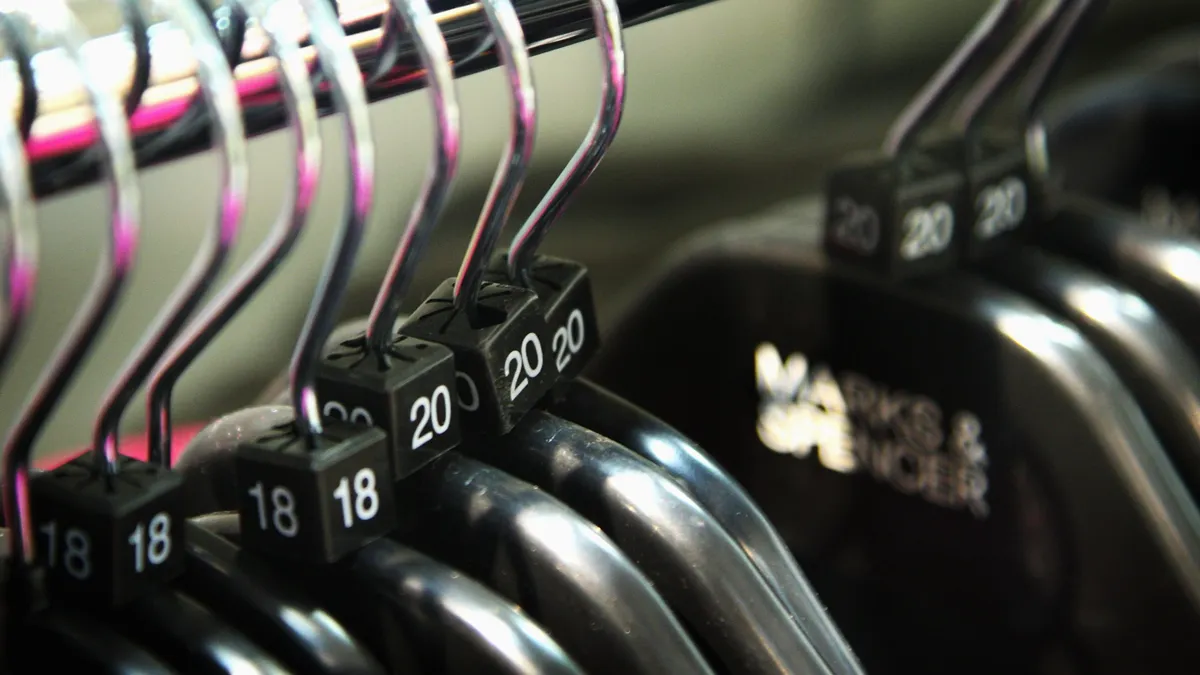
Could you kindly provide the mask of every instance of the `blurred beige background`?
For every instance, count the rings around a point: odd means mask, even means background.
[[[889,119],[989,4],[981,0],[723,0],[627,31],[629,101],[620,135],[601,168],[550,239],[547,250],[576,256],[592,265],[604,318],[611,318],[637,274],[684,232],[729,215],[750,211],[781,197],[811,190],[821,169],[837,151],[876,143]],[[86,444],[98,398],[178,278],[215,213],[216,167],[208,156],[198,156],[141,173],[145,225],[138,268],[118,313],[41,439],[40,451]],[[284,269],[189,372],[175,398],[176,420],[202,419],[250,402],[286,362],[342,205],[344,178],[338,119],[324,120],[327,165],[310,228]],[[40,207],[42,266],[35,322],[0,390],[0,431],[7,428],[90,282],[106,213],[104,188],[92,187],[47,199]],[[348,317],[366,312],[421,180],[429,149],[427,100],[419,93],[374,105],[372,118],[378,147],[376,207],[346,311]],[[455,200],[423,266],[418,293],[454,272],[507,133],[506,95],[501,75],[490,71],[461,81],[465,149]],[[535,58],[540,115],[535,164],[516,217],[523,218],[570,156],[590,123],[598,97],[598,55],[590,42]],[[1196,19],[1196,0],[1127,0],[1115,2],[1090,39],[1076,71],[1096,70],[1117,61],[1151,35]],[[251,143],[252,196],[246,230],[231,268],[244,260],[269,227],[289,173],[290,137],[279,132]],[[72,3],[90,24],[104,31],[114,18],[111,1],[79,0]],[[125,418],[130,431],[142,428],[140,399]]]

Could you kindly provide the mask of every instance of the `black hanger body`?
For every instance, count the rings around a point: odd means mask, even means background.
[[[604,436],[542,411],[530,411],[516,429],[498,440],[471,444],[468,452],[559,497],[602,529],[641,567],[688,627],[698,635],[729,671],[743,673],[828,673],[827,668],[730,536],[699,504],[662,471]]]
[[[742,487],[696,444],[677,430],[645,410],[586,379],[576,379],[561,384],[546,406],[548,411],[611,439],[664,469],[688,491],[738,544],[834,672],[854,672],[860,668],[844,638],[827,616],[812,616],[812,608],[824,613],[824,608],[779,533]]]
[[[389,540],[378,540],[333,566],[315,567],[265,561],[279,576],[310,591],[316,599],[382,660],[390,672],[446,673],[451,672],[522,673],[529,663],[539,672],[570,674],[583,672],[553,639],[517,607],[448,566]],[[177,465],[190,492],[225,509],[231,508],[239,496],[207,484],[232,479],[235,443],[216,442],[210,433],[204,442],[191,444]],[[262,409],[241,411],[236,420],[220,419],[209,428],[258,429],[274,420],[268,405]],[[235,514],[212,515],[201,520],[208,530],[236,540],[240,535]],[[489,630],[498,630],[510,637],[511,649],[501,649],[489,635]],[[459,582],[468,588],[455,588]]]
[[[747,490],[781,532],[869,672],[975,673],[1058,672],[1070,666],[1090,672],[1186,672],[1200,655],[1190,635],[1200,626],[1200,517],[1132,397],[1102,357],[1075,330],[1013,294],[961,274],[899,286],[827,263],[819,248],[819,204],[810,203],[764,217],[760,222],[718,229],[683,246],[608,340],[590,371],[597,381],[660,415],[706,448]]]
[[[273,655],[235,629],[195,599],[183,592],[171,589],[164,589],[140,599],[116,613],[114,617],[123,632],[145,646],[150,647],[174,668],[190,673],[241,675],[241,674],[282,675],[289,672]]]
[[[1189,235],[1168,233],[1145,227],[1135,213],[1122,211],[1089,198],[1076,195],[1059,195],[1053,198],[1055,206],[1049,217],[1033,229],[1032,238],[1040,247],[1079,262],[1127,286],[1145,299],[1186,343],[1194,356],[1200,356],[1200,239]]]
[[[1110,363],[1136,398],[1177,469],[1194,496],[1200,494],[1200,366],[1181,339],[1142,298],[1112,279],[1099,275],[1063,258],[1036,249],[1025,249],[984,264],[987,276],[1029,297],[1075,325]]]
[[[246,554],[239,555],[238,548],[226,539],[200,525],[188,523],[186,544],[188,548],[187,573],[180,580],[180,587],[218,613],[242,632],[272,653],[293,673],[300,675],[383,675],[384,669],[371,654],[337,622],[309,599],[306,590],[294,584],[281,583],[264,562]]]
[[[285,576],[314,590],[325,602],[325,608],[340,619],[357,636],[361,636],[395,673],[546,673],[558,675],[581,675],[584,671],[534,622],[515,606],[461,572],[393,540],[378,540],[328,571],[293,568],[282,571]],[[200,519],[208,530],[235,541],[239,534],[236,513],[212,514]]]
[[[527,611],[590,672],[655,673],[708,673],[709,667],[650,582],[619,549],[592,524],[548,494],[491,466],[451,451],[422,470],[402,497],[401,512],[409,514],[397,535],[483,581]]]

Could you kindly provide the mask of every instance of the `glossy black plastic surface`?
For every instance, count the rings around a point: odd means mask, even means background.
[[[1041,247],[1082,263],[1092,269],[1105,274],[1128,287],[1146,300],[1186,343],[1194,356],[1200,356],[1200,239],[1190,235],[1166,233],[1146,227],[1134,213],[1121,211],[1084,197],[1063,195],[1055,197],[1053,213],[1032,232],[1032,239]]]
[[[820,207],[810,201],[700,235],[677,250],[638,303],[608,337],[589,374],[600,384],[654,412],[702,445],[751,495],[779,530],[869,673],[1186,673],[1200,658],[1200,645],[1192,637],[1200,627],[1200,516],[1134,399],[1104,359],[1076,330],[1014,294],[964,274],[896,286],[827,262],[820,250]],[[705,340],[679,341],[680,335],[705,335]]]
[[[411,517],[397,536],[482,580],[531,614],[589,673],[711,673],[697,649],[649,581],[619,549],[592,524],[548,494],[501,471],[453,451],[428,466],[412,484],[401,511]]]
[[[548,411],[613,440],[666,470],[696,499],[737,543],[807,636],[834,673],[856,672],[861,669],[849,646],[829,616],[783,540],[762,511],[739,484],[696,444],[677,430],[645,410],[584,378],[560,384],[554,400],[547,404]]]
[[[1066,259],[1034,249],[1025,249],[1004,257],[984,267],[986,275],[1031,298],[1074,324],[1106,358],[1138,401],[1163,445],[1195,497],[1200,494],[1200,367],[1181,339],[1142,298],[1112,279],[1092,272]]]
[[[467,445],[467,452],[555,495],[598,526],[635,561],[685,624],[701,638],[727,670],[742,673],[828,673],[824,664],[734,540],[720,526],[715,519],[662,470],[605,437],[543,411],[534,410],[500,442]]]
[[[187,573],[179,580],[180,587],[233,624],[242,632],[272,653],[289,671],[298,675],[381,675],[385,672],[377,660],[333,618],[311,599],[311,593],[301,585],[281,582],[267,564],[239,550],[232,542],[196,523],[187,523]]]
[[[461,572],[393,540],[380,540],[356,553],[351,559],[324,572],[317,569],[288,569],[285,574],[293,583],[304,583],[325,599],[328,611],[337,616],[355,636],[361,636],[388,665],[388,673],[481,673],[579,675],[583,672],[543,630],[518,608]],[[205,527],[235,541],[239,535],[236,514],[212,514],[201,519]]]
[[[197,672],[234,675],[284,675],[290,671],[263,647],[252,641],[187,594],[174,590],[164,590],[139,599],[114,617],[123,632],[144,645],[152,645],[155,652],[174,668],[184,672]]]

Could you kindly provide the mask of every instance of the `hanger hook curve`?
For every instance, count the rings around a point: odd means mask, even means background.
[[[454,309],[465,313],[471,326],[479,327],[482,322],[478,307],[478,295],[494,248],[508,218],[528,170],[536,133],[536,98],[529,52],[517,12],[510,0],[482,0],[481,4],[496,41],[496,51],[509,83],[512,107],[511,133],[456,279],[454,289]]]
[[[140,225],[140,195],[128,123],[119,100],[106,89],[94,69],[102,65],[88,62],[81,54],[88,35],[79,21],[63,0],[44,0],[25,4],[21,8],[35,17],[33,23],[59,47],[78,70],[94,112],[110,188],[111,215],[94,282],[47,366],[43,370],[6,440],[3,455],[5,489],[3,499],[6,521],[12,529],[12,558],[17,565],[31,567],[34,562],[35,548],[28,489],[31,454],[35,441],[104,328],[122,291],[135,259]]]
[[[308,223],[312,203],[320,175],[323,145],[319,125],[319,116],[306,62],[295,38],[276,3],[259,0],[238,0],[239,4],[267,35],[269,52],[278,62],[278,75],[294,140],[295,156],[293,180],[279,212],[267,236],[231,281],[203,308],[171,346],[151,376],[147,397],[147,412],[149,461],[169,468],[172,456],[171,433],[171,395],[178,380],[202,352],[270,278],[291,252]]]
[[[324,343],[336,325],[338,315],[373,202],[375,173],[375,150],[363,77],[337,15],[326,0],[301,0],[311,27],[311,39],[318,53],[321,70],[330,82],[336,107],[342,112],[349,158],[349,188],[343,220],[317,285],[314,297],[292,356],[289,372],[291,401],[295,412],[295,430],[312,445],[324,430],[316,392],[316,372]]]
[[[618,2],[614,0],[591,0],[591,10],[597,40],[601,48],[603,71],[601,99],[597,114],[583,142],[566,167],[514,237],[509,250],[507,264],[510,281],[528,288],[533,284],[530,274],[536,253],[550,228],[560,217],[570,199],[595,171],[614,140],[624,112],[626,85],[626,62],[622,23]]]

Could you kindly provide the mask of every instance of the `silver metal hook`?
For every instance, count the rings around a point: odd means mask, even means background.
[[[1021,0],[995,0],[987,11],[951,55],[898,116],[889,129],[882,150],[889,156],[894,157],[909,147],[917,133],[946,101],[959,83],[1001,34],[1020,9]]]
[[[139,0],[119,0],[120,8],[135,52],[135,61],[129,90],[124,104],[126,116],[132,116],[139,106],[142,98],[149,84],[151,69],[151,53],[148,34],[149,26]]]
[[[1030,67],[1023,82],[1019,99],[1021,103],[1020,121],[1023,126],[1027,125],[1036,115],[1054,77],[1059,70],[1076,39],[1081,35],[1083,26],[1089,17],[1102,10],[1107,4],[1107,0],[1075,0],[1067,11],[1046,43],[1037,59]]]
[[[43,371],[29,400],[21,412],[5,444],[3,455],[5,481],[4,508],[7,524],[16,531],[13,540],[13,561],[29,567],[34,561],[34,534],[29,499],[29,467],[34,442],[110,317],[134,262],[139,233],[140,197],[129,129],[120,101],[108,92],[93,69],[105,64],[89,63],[81,54],[88,35],[63,0],[24,4],[24,10],[35,16],[34,24],[46,32],[64,52],[78,70],[93,108],[110,182],[111,216],[109,232],[92,287],[73,319],[49,364]]]
[[[434,150],[430,166],[419,197],[411,212],[407,225],[371,311],[366,332],[367,346],[377,354],[384,354],[393,339],[393,328],[403,299],[434,229],[444,210],[453,180],[457,172],[461,136],[459,108],[453,66],[443,34],[426,0],[391,0],[391,6],[413,37],[425,72],[435,120]]]
[[[282,19],[277,3],[261,0],[237,0],[268,36],[270,53],[278,60],[279,75],[295,143],[296,161],[292,186],[268,235],[233,279],[201,311],[169,349],[151,377],[147,398],[149,461],[169,467],[172,458],[170,409],[172,392],[178,380],[213,339],[261,288],[291,251],[309,221],[309,213],[321,170],[322,144],[315,98],[305,60],[292,31]]]
[[[512,131],[455,282],[454,293],[454,310],[464,312],[473,327],[481,323],[478,308],[478,294],[496,243],[510,214],[527,172],[535,138],[536,124],[536,99],[529,53],[518,16],[510,0],[482,0],[481,4],[496,40],[498,56],[508,78],[512,100]]]
[[[615,137],[624,111],[626,84],[626,63],[621,18],[617,0],[592,0],[591,7],[597,40],[600,44],[604,68],[601,99],[597,115],[585,139],[561,174],[514,237],[508,255],[507,265],[510,280],[527,288],[531,286],[530,272],[538,249],[552,225],[558,220],[570,199],[595,171]]]
[[[21,130],[8,115],[0,115],[0,193],[7,216],[7,226],[4,238],[0,242],[0,273],[2,273],[4,312],[0,326],[0,378],[21,335],[33,303],[38,263],[38,238],[35,208],[28,163]],[[25,81],[23,88],[32,84]]]
[[[952,118],[952,127],[960,133],[966,135],[972,134],[988,111],[993,107],[1003,92],[1022,71],[1069,5],[1069,0],[1045,0],[1036,16],[1031,19],[977,83],[965,96]]]
[[[21,138],[25,141],[29,138],[34,120],[37,115],[39,98],[32,62],[34,50],[29,41],[28,34],[31,29],[19,14],[8,12],[0,12],[0,31],[6,44],[7,50],[14,62],[21,84],[22,97],[20,111],[19,126]]]
[[[93,430],[93,449],[99,467],[110,475],[117,473],[120,420],[129,403],[196,308],[222,268],[243,224],[248,188],[247,145],[236,83],[219,41],[203,11],[194,2],[155,1],[187,35],[197,64],[197,76],[204,99],[210,109],[216,147],[221,158],[222,182],[216,219],[184,277],[120,371],[105,395]]]
[[[334,328],[372,205],[375,175],[374,146],[363,78],[338,18],[326,0],[301,0],[311,26],[311,39],[317,50],[321,68],[331,83],[336,106],[342,112],[349,155],[349,190],[343,222],[322,274],[292,357],[289,372],[292,404],[296,415],[295,430],[312,444],[323,429],[316,391],[316,371],[324,343]]]

